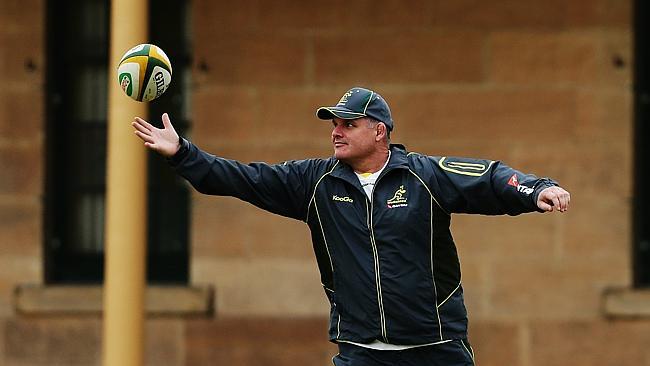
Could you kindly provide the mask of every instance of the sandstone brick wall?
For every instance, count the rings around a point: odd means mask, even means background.
[[[41,257],[42,234],[42,199],[44,172],[43,150],[44,132],[44,75],[43,6],[42,1],[29,1],[21,2],[8,1],[0,4],[0,229],[0,319],[12,316],[12,292],[15,284],[24,281],[40,281],[43,269]],[[24,6],[30,9],[26,13]]]
[[[601,309],[603,289],[631,285],[630,230],[632,106],[631,0],[453,0],[264,1],[260,0],[221,1],[193,0],[192,17],[193,46],[192,128],[188,137],[208,151],[238,160],[271,162],[330,155],[330,125],[313,117],[316,106],[333,103],[352,85],[374,88],[390,102],[396,125],[392,140],[420,153],[499,159],[521,170],[555,178],[573,194],[569,213],[513,217],[454,216],[453,228],[461,258],[472,340],[480,366],[650,365],[650,321],[605,319]],[[307,229],[304,224],[260,211],[234,199],[193,195],[191,282],[214,284],[217,292],[216,319],[153,319],[148,322],[148,365],[192,365],[215,364],[257,365],[328,364],[336,350],[326,342],[327,304],[323,296]],[[11,292],[17,283],[40,283],[42,274],[43,125],[44,1],[29,0],[0,2],[0,266],[0,365],[99,365],[101,326],[98,318],[30,318],[14,314]]]

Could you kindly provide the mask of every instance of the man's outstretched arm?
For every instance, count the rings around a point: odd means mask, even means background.
[[[234,160],[218,157],[203,151],[176,133],[166,112],[162,117],[163,129],[157,128],[137,116],[132,124],[138,137],[144,141],[145,146],[167,158],[168,163],[177,173],[188,181],[198,192],[213,195],[236,197],[265,210],[288,217],[305,220],[310,194],[316,178],[322,176],[329,163],[321,159],[313,159],[287,162],[282,164],[251,163],[245,164]]]
[[[473,213],[493,215],[505,214],[516,215],[527,212],[550,212],[554,211],[565,212],[569,207],[570,194],[550,178],[539,178],[534,175],[522,173],[498,161],[478,159],[447,157],[425,157],[421,156],[419,161],[431,163],[433,174],[431,186],[441,205],[448,213]]]

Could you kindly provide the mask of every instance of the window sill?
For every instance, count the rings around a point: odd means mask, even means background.
[[[15,309],[18,314],[29,315],[102,315],[102,301],[103,291],[101,286],[77,286],[59,285],[55,286],[35,285],[20,285],[16,287],[14,295]],[[214,292],[212,286],[150,286],[146,288],[145,301],[145,307],[147,315],[154,316],[212,316],[214,312]]]
[[[607,289],[603,295],[604,305],[604,312],[607,317],[616,318],[650,318],[650,289],[622,289]]]

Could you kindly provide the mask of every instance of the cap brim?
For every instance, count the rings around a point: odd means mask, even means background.
[[[330,120],[335,118],[348,119],[355,119],[364,117],[367,115],[360,113],[354,112],[346,108],[338,107],[319,107],[316,113],[319,119],[326,120]]]

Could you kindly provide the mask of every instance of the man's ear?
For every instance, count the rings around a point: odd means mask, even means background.
[[[387,132],[387,128],[385,124],[382,122],[381,122],[377,124],[376,131],[376,141],[380,141],[385,137]]]

